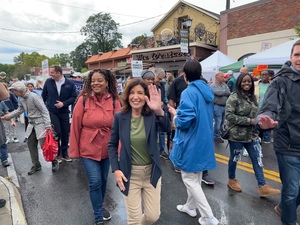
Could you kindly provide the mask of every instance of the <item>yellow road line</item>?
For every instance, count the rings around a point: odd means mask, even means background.
[[[271,170],[263,169],[265,178],[267,178],[274,181],[281,183],[280,176],[279,178],[279,173],[276,172]],[[237,164],[237,168],[250,173],[254,173],[253,169],[252,164],[250,164],[246,162],[239,161]],[[226,156],[216,153],[215,154],[217,162],[219,162],[227,165],[228,163],[229,158]]]

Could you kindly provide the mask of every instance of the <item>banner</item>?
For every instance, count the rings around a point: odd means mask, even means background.
[[[135,77],[141,77],[141,74],[143,70],[143,66],[142,61],[132,60],[131,66],[132,70],[132,76]]]
[[[188,48],[188,30],[184,29],[181,29],[180,31],[180,35],[181,39],[179,40],[181,40],[180,44],[181,52],[184,53],[189,53]]]
[[[48,59],[46,59],[42,61],[42,75],[49,75],[49,68]]]

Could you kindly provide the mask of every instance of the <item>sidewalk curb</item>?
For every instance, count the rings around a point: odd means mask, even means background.
[[[8,191],[9,196],[9,200],[6,204],[10,204],[10,212],[12,219],[12,225],[27,225],[27,223],[23,207],[21,199],[21,196],[18,189],[17,189],[15,185],[8,180],[0,176],[0,182],[2,182],[4,184]]]

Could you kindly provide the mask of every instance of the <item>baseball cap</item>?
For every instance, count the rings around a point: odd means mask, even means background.
[[[83,77],[81,73],[79,72],[75,72],[70,76],[73,77]]]
[[[231,74],[232,76],[233,72],[234,71],[230,70],[229,71],[228,70],[226,74]]]
[[[14,83],[7,89],[12,90],[17,90],[17,91],[26,89],[26,87],[24,83],[20,81],[18,81]]]

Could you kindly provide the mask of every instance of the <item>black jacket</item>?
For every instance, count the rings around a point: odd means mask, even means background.
[[[300,98],[299,94],[300,88],[300,74],[297,73],[290,68],[292,62],[288,61],[284,65],[275,77],[268,88],[263,101],[262,106],[259,111],[257,116],[256,123],[258,123],[258,118],[262,115],[266,115],[270,116],[273,120],[278,121],[278,125],[274,128],[274,148],[276,152],[287,155],[300,156]]]
[[[128,193],[130,182],[132,162],[131,155],[130,137],[131,119],[131,111],[126,113],[117,112],[114,119],[111,136],[108,146],[108,151],[111,164],[112,172],[116,170],[121,170],[126,178],[128,179],[128,182],[124,182],[126,190],[122,193],[128,196]],[[165,113],[164,117],[157,117],[154,113],[149,116],[144,116],[144,123],[146,134],[147,144],[147,148],[152,161],[152,168],[150,182],[155,188],[158,181],[161,176],[162,172],[160,161],[160,154],[157,143],[157,137],[158,125],[162,131],[166,131],[169,126],[169,120],[166,113]],[[121,147],[120,156],[118,156],[118,149],[119,141],[120,139]]]
[[[55,81],[51,78],[48,78],[45,83],[43,89],[41,96],[42,95],[43,100],[45,103],[50,113],[51,112],[56,114],[63,113],[69,113],[69,105],[72,105],[75,101],[77,97],[76,90],[74,83],[74,82],[66,78],[65,77],[65,82],[61,87],[60,95],[58,95],[58,93]],[[61,101],[64,105],[63,107],[58,109],[55,105],[57,100]]]

